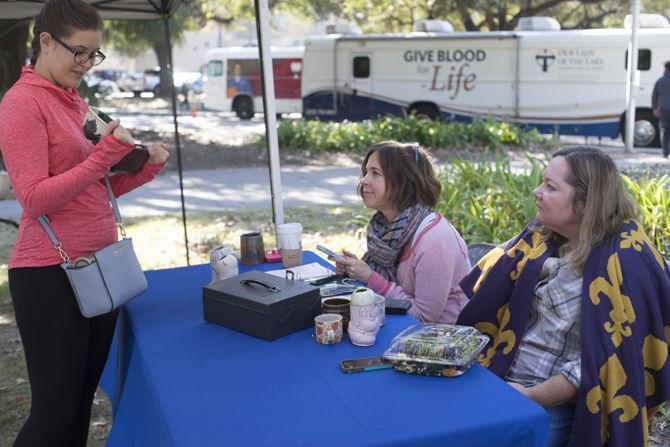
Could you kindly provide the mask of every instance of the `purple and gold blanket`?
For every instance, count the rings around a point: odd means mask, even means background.
[[[637,222],[629,221],[621,226],[614,235],[591,252],[584,267],[581,312],[581,381],[576,402],[576,412],[569,446],[577,447],[602,445],[622,447],[646,445],[648,436],[647,411],[670,398],[670,365],[668,354],[670,339],[670,276],[664,260]],[[459,316],[458,323],[473,326],[491,337],[491,341],[478,358],[479,362],[503,379],[512,363],[528,320],[535,289],[543,263],[549,256],[556,256],[557,245],[552,241],[543,241],[539,233],[530,225],[504,247],[499,247],[488,253],[461,282],[461,286],[471,300]]]

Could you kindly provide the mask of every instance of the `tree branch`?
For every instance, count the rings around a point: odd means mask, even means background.
[[[480,23],[479,25],[475,25],[469,12],[465,1],[461,0],[457,0],[457,9],[462,21],[466,31],[475,31],[480,30],[484,22]]]
[[[613,9],[605,10],[601,10],[601,13],[595,16],[586,15],[578,22],[577,27],[582,29],[586,28],[590,28],[593,23],[601,23],[606,16],[614,14],[620,12],[615,8]]]
[[[223,17],[216,15],[210,18],[210,20],[211,20],[218,24],[224,25],[228,25],[234,21],[235,19],[231,17]]]
[[[546,2],[525,8],[520,9],[519,13],[514,17],[518,19],[518,18],[523,17],[534,16],[548,9],[570,0],[547,0]],[[597,4],[602,0],[580,0],[581,5],[590,4]]]

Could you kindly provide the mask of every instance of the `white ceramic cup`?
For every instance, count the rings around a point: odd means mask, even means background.
[[[221,246],[212,250],[210,254],[210,264],[212,276],[211,283],[217,282],[238,275],[239,270],[237,258],[235,257],[234,252],[230,247]]]
[[[361,346],[372,346],[376,341],[376,335],[379,331],[381,324],[381,320],[379,312],[379,305],[375,303],[362,305],[356,305],[352,302],[350,306],[350,321],[348,327],[349,338],[354,345]]]
[[[383,326],[385,323],[385,307],[386,299],[382,295],[376,294],[375,295],[375,302],[377,315],[380,321],[380,326]]]

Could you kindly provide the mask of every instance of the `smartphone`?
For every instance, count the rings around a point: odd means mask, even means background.
[[[317,244],[316,249],[324,253],[334,260],[336,261],[344,259],[344,255],[338,254],[331,250],[323,246]]]
[[[392,368],[393,366],[391,361],[380,356],[378,357],[370,357],[353,359],[343,360],[340,363],[340,368],[344,373],[348,373],[368,371]]]
[[[93,145],[97,144],[101,137],[102,132],[108,123],[112,121],[112,117],[103,112],[90,107],[85,117],[85,121],[84,132],[86,137]],[[141,169],[150,156],[146,146],[141,144],[135,144],[135,147],[116,164],[109,169],[114,172],[120,171],[134,173]]]
[[[388,299],[387,297],[385,305],[385,313],[388,315],[401,315],[406,314],[409,309],[412,305],[412,302],[410,300],[400,299]]]

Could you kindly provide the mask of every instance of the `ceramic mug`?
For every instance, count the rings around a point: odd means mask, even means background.
[[[340,297],[332,297],[328,298],[323,298],[321,308],[323,314],[329,313],[342,315],[342,321],[343,331],[347,330],[350,319],[350,300],[346,298]]]
[[[317,344],[333,344],[338,343],[343,339],[342,316],[338,314],[321,314],[315,318],[315,331]]]
[[[380,326],[383,326],[385,323],[385,311],[386,299],[382,295],[376,294],[375,295],[375,303],[377,315],[380,320]]]
[[[248,233],[242,234],[240,238],[241,264],[245,265],[258,264],[265,262],[265,253],[263,239],[262,235],[258,232]]]
[[[234,252],[230,247],[221,246],[212,250],[210,254],[210,264],[212,276],[211,279],[211,283],[221,281],[230,277],[238,275],[239,271],[238,266],[238,262],[234,254]]]
[[[372,304],[357,305],[352,302],[350,309],[350,320],[348,328],[348,334],[351,341],[354,345],[361,346],[370,346],[375,344],[376,340],[376,335],[379,331],[381,324],[381,317],[384,312],[380,313],[380,307],[378,303],[373,302]]]

